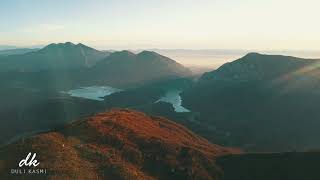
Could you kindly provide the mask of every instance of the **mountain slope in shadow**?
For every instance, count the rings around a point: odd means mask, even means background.
[[[318,130],[320,126],[319,118],[320,114],[317,108],[320,106],[320,77],[319,60],[313,59],[304,59],[286,56],[270,55],[264,55],[255,53],[251,53],[233,62],[225,64],[218,69],[214,71],[204,74],[196,84],[182,94],[184,107],[200,113],[202,117],[203,123],[208,124],[225,133],[224,140],[224,145],[238,146],[250,150],[273,151],[281,151],[304,150],[320,147],[319,142],[317,138],[320,134]]]
[[[130,84],[135,85],[147,82],[153,82],[167,79],[171,79],[184,77],[191,76],[191,71],[180,64],[169,58],[161,55],[157,53],[149,51],[144,51],[138,54],[135,54],[129,51],[119,51],[111,54],[107,57],[98,63],[92,68],[91,67],[89,75],[97,79],[98,83],[109,83],[118,85],[126,84]]]
[[[220,180],[233,180],[237,179],[244,180],[299,180],[311,180],[320,179],[320,174],[318,170],[318,164],[320,160],[320,152],[289,152],[287,153],[272,153],[258,154],[260,153],[252,154],[230,155],[223,156],[218,158],[216,162],[218,166],[222,168],[224,173]]]

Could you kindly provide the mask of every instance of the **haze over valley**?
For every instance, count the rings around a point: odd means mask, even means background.
[[[3,0],[0,4],[0,179],[19,179],[106,180],[111,179],[136,180],[320,180],[319,164],[320,160],[320,35],[319,12],[320,2],[315,0],[296,1],[254,0],[218,1],[165,0],[117,1],[113,0],[97,1],[82,0],[54,1],[45,0],[37,1]]]

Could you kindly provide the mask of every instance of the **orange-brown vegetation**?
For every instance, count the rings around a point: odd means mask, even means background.
[[[76,121],[56,131],[38,135],[15,142],[0,149],[0,176],[6,178],[22,178],[18,175],[10,175],[10,169],[14,168],[18,168],[18,162],[30,152],[35,152],[40,163],[37,168],[43,168],[47,169],[47,174],[43,175],[28,175],[23,178],[37,179],[45,177],[51,179],[217,179],[222,172],[215,164],[215,157],[222,155],[239,153],[239,150],[226,148],[212,144],[203,138],[196,135],[184,127],[166,119],[159,117],[150,117],[142,113],[134,111],[121,109],[115,109],[109,112],[101,113],[84,120]]]

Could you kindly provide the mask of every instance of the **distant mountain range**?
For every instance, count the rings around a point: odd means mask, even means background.
[[[311,149],[320,146],[319,142],[317,139],[320,135],[318,130],[320,126],[319,118],[320,114],[317,109],[320,105],[320,72],[319,65],[320,61],[315,59],[304,59],[286,56],[266,55],[251,53],[243,57],[230,63],[225,64],[216,70],[204,74],[194,86],[183,93],[183,104],[188,108],[195,112],[200,112],[205,124],[210,124],[220,131],[225,132],[224,142],[230,145],[234,145],[253,150],[272,150],[279,151]]]
[[[2,73],[2,77],[15,76],[15,84],[20,83],[29,84],[33,87],[45,86],[52,86],[49,82],[59,88],[70,88],[66,86],[98,85],[114,85],[123,86],[143,83],[153,81],[162,80],[168,78],[177,78],[191,75],[191,71],[183,66],[168,58],[154,52],[145,51],[138,54],[134,54],[128,51],[123,51],[110,53],[106,51],[99,51],[82,44],[75,44],[68,42],[67,43],[51,44],[39,50],[22,54],[9,55],[5,56],[0,56],[0,73]],[[10,81],[10,78],[4,78],[4,81]],[[53,79],[57,83],[52,83]]]
[[[14,49],[18,48],[16,46],[4,45],[0,45],[0,50],[5,50]]]
[[[0,56],[4,56],[13,55],[23,54],[36,51],[40,49],[36,49],[22,48],[17,48],[15,49],[10,49],[4,50],[0,50]]]
[[[50,70],[62,69],[91,67],[98,61],[102,59],[108,55],[108,53],[99,51],[81,44],[76,45],[72,43],[68,42],[63,44],[51,44],[39,50],[22,54],[8,55],[10,56],[0,57],[0,64],[1,66],[0,71],[6,72],[7,71],[33,72],[37,71]]]

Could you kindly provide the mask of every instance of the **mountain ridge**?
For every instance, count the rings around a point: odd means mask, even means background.
[[[193,86],[182,93],[182,102],[183,106],[195,112],[199,112],[204,123],[219,129],[219,132],[227,132],[221,137],[226,144],[231,144],[234,146],[239,146],[245,149],[257,151],[262,150],[278,151],[305,150],[320,146],[316,139],[319,134],[316,128],[320,125],[317,120],[320,118],[320,114],[316,109],[319,105],[320,71],[318,59],[305,59],[288,56],[272,55],[264,55],[253,53],[232,62],[225,64],[216,70],[204,74]]]
[[[99,51],[80,43],[74,44],[70,42],[64,43],[52,43],[37,51],[16,55],[4,56],[0,56],[0,78],[4,79],[4,83],[11,84],[26,84],[32,87],[51,87],[55,89],[59,89],[66,90],[74,87],[98,85],[104,86],[106,85],[124,88],[122,87],[137,86],[146,83],[164,80],[191,76],[192,72],[189,69],[169,58],[153,52],[143,52],[136,54],[126,50],[114,52],[107,52]],[[9,78],[2,78],[1,75],[4,77],[15,76],[15,79]],[[53,84],[48,82],[54,81]]]
[[[244,78],[246,77],[241,78],[241,73],[256,73],[251,75],[250,80],[261,80],[273,78],[282,74],[292,72],[297,70],[300,68],[320,62],[320,59],[311,59],[299,58],[291,56],[275,55],[269,55],[257,53],[248,53],[248,54],[232,62],[227,63],[223,65],[216,70],[209,72],[205,73],[199,80],[204,80],[212,78],[222,79],[227,80],[227,78],[231,78],[241,80],[248,80]]]
[[[150,117],[140,112],[124,109],[113,109],[112,111],[98,114],[85,120],[76,121],[52,132],[41,134],[15,142],[0,149],[0,175],[7,178],[6,171],[17,166],[16,161],[27,152],[37,152],[39,158],[40,164],[39,168],[46,168],[48,173],[44,177],[59,177],[59,179],[77,178],[102,179],[172,179],[189,179],[195,177],[203,179],[217,179],[221,172],[219,168],[215,165],[214,158],[221,155],[237,153],[242,152],[237,149],[226,148],[212,144],[180,125],[160,117]]]
[[[28,52],[24,54],[19,54],[9,55],[4,57],[0,57],[0,71],[4,72],[11,71],[25,71],[34,72],[46,70],[62,69],[67,68],[79,68],[90,67],[97,63],[101,59],[108,55],[108,53],[96,50],[90,47],[80,44],[76,45],[70,42],[60,43],[57,44],[53,43],[48,45],[43,48],[36,51]]]
[[[103,83],[105,81],[109,81],[120,84],[127,80],[131,84],[148,82],[149,81],[160,81],[158,80],[177,78],[192,76],[192,72],[187,68],[173,60],[169,58],[154,52],[146,51],[136,54],[126,50],[122,51],[112,53],[107,57],[96,64],[90,71],[97,77],[105,77],[105,79],[100,79],[99,83]],[[143,68],[143,70],[140,69]]]

